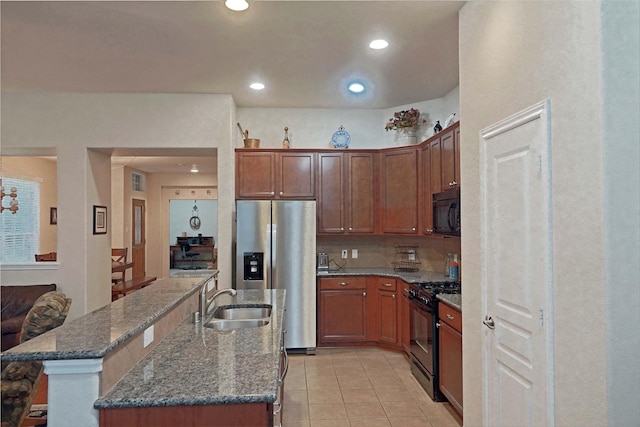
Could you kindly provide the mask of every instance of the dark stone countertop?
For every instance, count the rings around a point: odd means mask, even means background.
[[[437,298],[441,301],[454,308],[461,312],[462,310],[461,304],[462,302],[462,298],[461,294],[437,294]]]
[[[221,331],[204,327],[203,322],[195,324],[189,319],[185,320],[150,353],[142,360],[109,392],[94,403],[95,409],[118,408],[201,405],[270,402],[275,402],[278,385],[280,356],[284,314],[285,290],[239,290],[236,296],[222,295],[216,299],[216,306],[231,304],[269,304],[273,306],[270,324],[261,327]]]
[[[442,281],[453,281],[441,272],[419,271],[414,272],[396,271],[392,268],[350,268],[327,272],[317,272],[317,278],[337,276],[366,276],[373,275],[399,278],[409,283],[433,281],[431,282]]]

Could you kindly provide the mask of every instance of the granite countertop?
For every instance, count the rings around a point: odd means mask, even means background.
[[[285,295],[285,290],[239,290],[236,296],[222,295],[216,299],[216,305],[267,303],[273,306],[270,324],[262,327],[221,331],[204,327],[203,323],[193,324],[189,318],[182,323],[140,362],[109,392],[94,403],[95,409],[246,403],[275,402],[278,385],[280,354],[282,343]]]
[[[123,298],[117,300],[83,316],[66,322],[58,327],[2,353],[2,361],[27,360],[57,360],[102,358],[153,323],[160,317],[201,289],[201,283],[217,275],[218,271],[212,270],[203,275],[184,278],[164,278]]]
[[[326,272],[318,272],[316,277],[347,276],[370,275],[385,276],[399,278],[409,283],[419,282],[454,281],[441,272],[419,271],[414,272],[396,271],[392,268],[348,268]]]
[[[461,294],[437,294],[437,298],[445,303],[461,312],[462,311],[461,302],[462,298]]]

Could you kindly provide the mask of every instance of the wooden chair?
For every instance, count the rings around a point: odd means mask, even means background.
[[[35,260],[36,262],[57,261],[57,252],[48,252],[50,253],[40,254],[35,254]]]
[[[112,248],[112,254],[111,256],[112,262],[120,262],[122,263],[126,262],[128,253],[128,248]],[[112,282],[112,285],[119,283],[123,283],[125,280],[125,276],[126,272],[124,270],[123,272],[113,273],[111,278]]]

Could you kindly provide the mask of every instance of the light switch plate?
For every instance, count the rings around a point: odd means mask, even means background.
[[[358,257],[358,249],[352,249],[352,257],[353,259],[357,259]]]
[[[347,249],[343,249],[342,252],[342,259],[347,259],[348,257],[348,253]]]

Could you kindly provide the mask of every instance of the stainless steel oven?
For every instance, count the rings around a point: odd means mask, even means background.
[[[414,376],[434,401],[446,400],[440,393],[438,385],[438,336],[436,325],[438,318],[436,293],[460,293],[460,282],[453,282],[423,282],[410,284],[409,296],[410,304],[410,346],[411,370]]]

